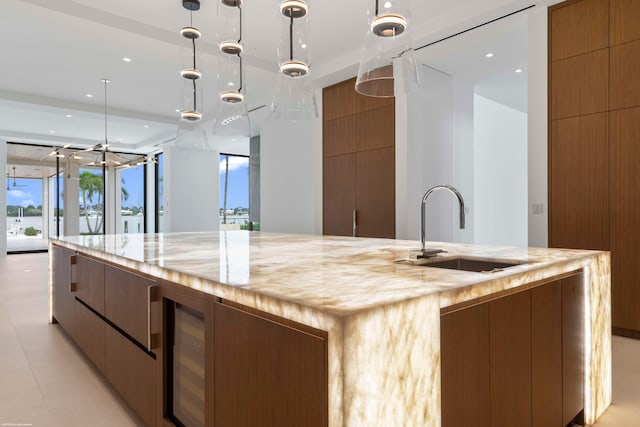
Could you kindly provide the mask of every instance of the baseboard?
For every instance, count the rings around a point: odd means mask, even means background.
[[[633,339],[640,340],[640,331],[622,328],[616,327],[612,327],[612,334],[615,335]]]

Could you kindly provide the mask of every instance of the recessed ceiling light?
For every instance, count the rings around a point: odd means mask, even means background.
[[[149,125],[145,125],[142,127],[146,128],[149,128]]]
[[[487,58],[491,58],[495,55],[492,53],[488,53],[484,56]]]
[[[515,73],[522,73],[523,71],[524,70],[519,68],[515,70]]]
[[[72,118],[73,116],[70,114],[69,114],[64,115],[68,118]]]
[[[301,46],[301,48],[305,49],[307,47],[306,43],[303,43]]]
[[[57,132],[54,130],[50,130],[50,134],[51,133],[53,134]]]
[[[392,5],[390,1],[386,1],[388,2],[385,2],[383,6],[385,7],[383,8],[387,8],[387,9],[391,7]]]
[[[179,112],[182,110],[178,108],[174,111]]]
[[[86,94],[86,97],[91,98],[93,98],[93,95],[91,94]]]
[[[123,141],[123,138],[118,138],[117,140],[121,142]]]
[[[123,60],[123,61],[128,63],[129,62],[133,61],[132,60],[132,59],[128,57],[125,57],[121,59]]]

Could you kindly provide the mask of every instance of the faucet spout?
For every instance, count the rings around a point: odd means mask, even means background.
[[[426,204],[427,200],[432,193],[439,190],[446,190],[453,194],[457,198],[459,205],[459,225],[460,229],[465,229],[465,213],[464,200],[460,192],[455,187],[448,185],[438,185],[429,189],[422,198],[421,205],[421,221],[420,225],[421,233],[421,249],[424,254],[426,247]]]

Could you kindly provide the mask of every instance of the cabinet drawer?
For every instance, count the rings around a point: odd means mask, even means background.
[[[104,264],[82,255],[75,255],[72,259],[72,274],[71,272],[72,288],[75,296],[94,310],[102,315],[104,314]]]
[[[141,344],[147,346],[149,330],[149,317],[150,303],[149,287],[154,286],[155,282],[145,277],[111,266],[105,266],[105,317],[116,325]]]
[[[156,387],[155,362],[153,358],[133,344],[110,326],[105,326],[105,367],[104,372],[105,376],[124,399],[147,426],[156,426],[156,397],[155,393]]]
[[[97,316],[76,299],[75,304],[75,338],[76,342],[86,355],[95,365],[101,372],[104,372],[105,362],[105,325],[102,319]]]

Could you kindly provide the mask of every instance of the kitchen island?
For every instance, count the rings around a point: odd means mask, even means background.
[[[543,298],[540,307],[560,306],[563,311],[554,314],[563,324],[548,323],[550,335],[578,337],[580,354],[567,358],[560,347],[560,379],[579,376],[581,415],[588,424],[596,420],[611,402],[610,268],[608,252],[534,248],[498,247],[437,243],[445,252],[439,258],[469,257],[474,259],[517,261],[513,266],[488,272],[426,267],[407,261],[409,251],[418,248],[417,242],[391,240],[231,231],[215,233],[182,233],[67,237],[51,241],[51,280],[52,322],[59,322],[148,425],[169,425],[181,402],[170,395],[183,385],[178,379],[166,380],[172,365],[183,356],[171,356],[171,348],[179,345],[174,322],[181,316],[175,306],[184,306],[199,314],[189,318],[202,321],[203,383],[203,415],[194,417],[193,425],[249,425],[263,415],[263,425],[303,425],[286,423],[300,416],[308,426],[450,426],[445,406],[459,413],[447,390],[450,369],[456,371],[460,351],[474,355],[441,330],[445,324],[452,333],[478,341],[471,349],[487,348],[482,360],[499,360],[501,349],[512,345],[509,337],[530,337],[529,343],[548,335],[542,329],[534,314],[537,289],[561,287],[555,304]],[[526,356],[513,372],[521,368],[529,381],[521,400],[534,405],[514,412],[523,425],[533,425],[523,415],[538,416],[534,396],[558,393],[557,386],[536,391],[536,345],[530,344],[519,354]],[[119,338],[144,354],[135,372],[147,371],[153,386],[137,389],[118,373],[126,359],[110,352]],[[267,362],[272,369],[298,349],[312,359],[300,374],[284,380],[261,378]],[[487,319],[485,344],[476,324],[450,317],[484,307],[487,314],[474,319]],[[562,297],[571,286],[578,296],[572,321],[565,324]],[[259,347],[263,336],[291,338],[290,346],[275,350]],[[514,324],[510,317],[526,311],[516,307],[528,307],[524,330],[507,331],[493,327]],[[486,381],[475,381],[472,386],[494,390],[502,378],[488,371]],[[490,419],[501,396],[492,394],[478,414]],[[241,349],[264,355],[264,360],[245,359]],[[230,390],[256,378],[258,385],[246,390]],[[126,393],[139,400],[145,391],[151,394],[141,403],[131,403]],[[295,391],[288,402],[288,389],[277,390],[278,383]],[[265,400],[276,399],[267,407],[262,407],[260,392]],[[293,372],[301,362],[294,359],[288,362]],[[241,337],[246,330],[254,334],[244,341]],[[265,321],[267,329],[249,322]],[[462,360],[463,366],[472,366],[474,361]],[[97,348],[92,339],[106,342]],[[280,325],[284,331],[268,329]]]

